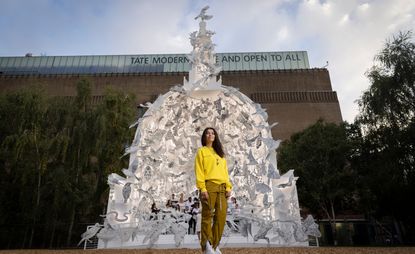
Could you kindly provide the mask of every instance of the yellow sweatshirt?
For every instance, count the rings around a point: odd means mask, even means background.
[[[195,160],[195,165],[196,185],[198,189],[202,192],[207,192],[206,188],[205,181],[208,180],[213,182],[217,184],[226,184],[226,191],[230,191],[232,188],[229,178],[228,170],[226,160],[217,154],[212,147],[204,146],[198,149]]]

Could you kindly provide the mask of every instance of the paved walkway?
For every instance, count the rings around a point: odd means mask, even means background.
[[[301,247],[297,248],[285,247],[279,248],[226,248],[222,249],[222,254],[415,254],[415,247],[390,247],[386,248],[360,247]],[[114,253],[119,254],[202,254],[201,250],[193,249],[121,249],[113,250],[107,249],[105,250],[0,250],[0,254],[110,254]]]

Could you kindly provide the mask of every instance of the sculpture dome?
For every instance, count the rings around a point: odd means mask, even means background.
[[[231,87],[222,86],[220,90],[215,90],[189,93],[180,87],[175,87],[165,94],[160,96],[148,109],[144,116],[139,120],[133,144],[129,149],[130,155],[129,176],[126,180],[136,183],[137,195],[130,196],[139,205],[144,196],[149,203],[147,195],[139,195],[139,193],[150,194],[156,203],[163,204],[170,198],[171,194],[183,193],[188,196],[196,191],[194,169],[194,159],[197,149],[201,146],[200,139],[203,130],[207,127],[213,127],[218,130],[226,155],[230,177],[233,183],[235,196],[243,202],[263,200],[263,195],[271,191],[270,185],[271,179],[279,176],[276,166],[275,157],[275,151],[279,142],[272,140],[270,127],[267,122],[267,115],[264,109],[236,89]]]

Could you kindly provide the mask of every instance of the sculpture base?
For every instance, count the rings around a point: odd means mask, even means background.
[[[229,248],[241,247],[248,248],[271,247],[305,247],[309,246],[309,242],[307,241],[302,242],[296,241],[293,234],[285,234],[283,238],[282,236],[269,231],[265,236],[270,240],[269,245],[266,239],[259,239],[255,242],[253,236],[257,235],[260,229],[257,224],[252,224],[252,234],[247,237],[242,236],[239,232],[224,232],[219,248]],[[111,248],[111,249],[120,248],[136,248],[138,249],[143,248],[166,249],[182,248],[195,249],[200,248],[199,240],[197,234],[186,234],[183,240],[179,246],[176,246],[175,235],[173,234],[161,234],[156,242],[150,246],[148,241],[143,243],[145,236],[144,234],[137,235],[133,238],[127,236],[123,242],[119,236],[105,242],[100,238],[98,242],[98,249]]]
[[[105,245],[105,241],[99,240],[98,249],[103,249],[107,248],[112,249],[128,248],[143,249],[151,248],[158,249],[172,249],[176,248],[199,249],[200,247],[199,240],[197,235],[186,235],[181,245],[177,247],[174,240],[174,235],[170,234],[171,235],[161,235],[158,240],[153,246],[149,247],[148,243],[143,243],[144,235],[140,235],[136,237],[134,241],[130,240],[124,242],[119,239],[115,239],[108,241]],[[241,236],[239,235],[231,235],[227,237],[222,237],[222,239],[219,247],[222,248],[248,248],[271,247],[308,247],[310,243],[306,242],[295,242],[282,244],[272,243],[268,244],[266,240],[262,239],[255,241],[252,236],[246,237]],[[270,239],[275,236],[270,235],[269,237]]]

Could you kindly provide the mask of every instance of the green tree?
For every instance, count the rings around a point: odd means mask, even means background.
[[[2,96],[0,109],[2,121],[1,129],[3,135],[1,141],[1,148],[0,155],[4,179],[4,196],[1,196],[1,201],[13,203],[9,206],[5,206],[6,210],[2,210],[1,213],[5,219],[5,224],[16,220],[16,216],[22,224],[26,226],[22,243],[22,247],[26,245],[31,246],[35,236],[41,233],[35,231],[40,227],[43,207],[44,207],[44,187],[45,177],[50,173],[51,167],[51,162],[57,159],[56,145],[61,147],[62,135],[57,128],[51,128],[56,122],[49,122],[48,111],[48,102],[42,92],[38,87],[31,87],[22,91]]]
[[[134,97],[115,90],[109,90],[105,93],[103,102],[92,106],[90,84],[86,81],[79,81],[77,96],[71,99],[63,99],[58,97],[48,98],[37,86],[15,92],[0,94],[0,172],[2,176],[0,183],[0,248],[24,248],[65,247],[72,246],[79,241],[79,237],[88,224],[98,222],[105,206],[108,195],[103,194],[107,188],[106,179],[108,172],[118,171],[127,166],[128,158],[120,158],[126,145],[133,137],[133,132],[128,127],[135,117]]]
[[[70,178],[68,180],[72,183],[73,193],[73,199],[71,203],[67,240],[66,244],[70,245],[73,233],[73,228],[76,218],[77,209],[79,210],[84,196],[88,196],[89,192],[81,187],[86,187],[89,185],[83,182],[84,178],[81,177],[85,174],[88,173],[89,159],[92,154],[92,150],[94,139],[90,132],[90,130],[93,125],[93,120],[95,116],[93,110],[91,103],[91,90],[89,82],[83,80],[78,83],[77,88],[78,93],[71,113],[72,121],[69,127],[69,134],[70,138],[69,149],[66,157],[68,161],[69,173]]]
[[[26,201],[26,213],[25,215],[27,223],[30,219],[30,225],[29,246],[32,242],[38,220],[41,196],[41,189],[42,179],[47,169],[47,160],[50,142],[49,144],[42,122],[46,109],[46,104],[42,94],[31,89],[19,94],[12,94],[10,97],[6,98],[6,102],[3,106],[8,110],[7,115],[2,115],[2,121],[4,118],[4,124],[13,123],[17,124],[11,126],[15,130],[9,130],[9,134],[2,143],[4,149],[2,155],[10,158],[8,166],[22,170],[19,178],[13,179],[13,184],[19,186],[22,194],[33,191],[36,195],[20,196],[23,199],[29,198]],[[14,106],[7,108],[15,102],[21,102],[20,106],[16,107]],[[23,158],[31,166],[29,167],[21,163]],[[27,189],[28,184],[32,189]]]
[[[97,177],[96,194],[97,204],[102,212],[106,209],[108,196],[107,176],[111,173],[120,173],[122,169],[128,167],[128,157],[120,158],[125,151],[125,148],[132,142],[135,129],[129,128],[137,113],[134,105],[135,97],[131,94],[126,94],[118,90],[107,88],[105,92],[104,101],[97,107],[97,116],[95,124],[95,129],[96,137],[95,148],[97,161],[97,165],[100,170],[97,171]]]
[[[336,245],[336,231],[335,222],[337,209],[346,209],[353,200],[355,192],[354,189],[354,171],[352,170],[348,161],[351,151],[351,147],[349,143],[344,125],[339,126],[332,123],[326,123],[320,120],[317,123],[300,132],[293,135],[289,141],[283,143],[279,153],[279,168],[286,170],[290,169],[294,169],[299,178],[298,183],[298,195],[302,206],[307,208],[313,213],[319,217],[321,214],[329,220]]]
[[[48,98],[48,108],[45,115],[44,121],[47,126],[47,130],[52,133],[55,137],[51,143],[51,152],[48,159],[48,168],[50,169],[44,178],[42,193],[42,200],[44,208],[42,212],[41,221],[45,222],[43,229],[42,247],[46,247],[53,248],[56,237],[61,235],[64,230],[62,226],[67,220],[71,202],[73,198],[73,189],[71,184],[69,171],[65,164],[70,144],[70,139],[69,130],[72,122],[71,113],[73,102],[59,98]]]
[[[387,40],[384,47],[375,58],[374,66],[366,73],[372,85],[363,94],[359,101],[360,112],[355,123],[360,126],[362,141],[360,147],[358,147],[359,153],[354,159],[354,164],[368,185],[368,193],[373,201],[371,207],[373,215],[377,217],[391,216],[401,224],[406,226],[406,241],[415,241],[415,221],[408,204],[415,194],[415,165],[414,161],[415,147],[415,44],[412,39],[412,32],[400,33],[391,40]]]

